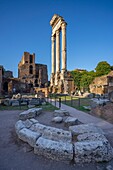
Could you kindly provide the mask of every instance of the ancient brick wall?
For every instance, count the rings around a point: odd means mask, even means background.
[[[47,65],[40,64],[36,64],[35,61],[35,54],[31,54],[27,52],[24,52],[24,54],[19,64],[18,65],[18,76],[23,83],[25,83],[29,84],[33,87],[43,87],[46,85],[44,84],[48,82],[47,66]]]

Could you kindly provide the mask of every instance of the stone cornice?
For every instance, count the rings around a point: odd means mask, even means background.
[[[64,18],[56,14],[55,13],[50,22],[51,23],[49,24],[53,27],[55,27],[59,21],[64,22],[65,22]]]

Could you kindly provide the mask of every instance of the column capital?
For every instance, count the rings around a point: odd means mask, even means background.
[[[65,29],[67,24],[66,22],[63,22],[61,26],[62,29]]]

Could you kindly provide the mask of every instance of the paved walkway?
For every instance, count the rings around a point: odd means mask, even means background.
[[[65,110],[69,111],[70,115],[77,118],[79,121],[86,124],[87,123],[93,123],[104,130],[104,132],[108,134],[108,133],[112,133],[113,131],[113,124],[109,123],[108,122],[103,120],[103,119],[95,117],[91,115],[89,115],[89,114],[82,111],[80,111],[72,107],[68,106],[64,104],[61,104],[61,109],[65,109]],[[59,107],[59,102],[56,102],[56,107]],[[55,106],[55,102],[53,100],[51,104]]]

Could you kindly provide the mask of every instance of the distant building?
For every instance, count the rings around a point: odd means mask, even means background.
[[[0,66],[0,93],[5,94],[13,93],[26,92],[24,93],[29,92],[34,89],[36,89],[37,92],[39,90],[35,88],[40,88],[38,89],[46,87],[48,83],[48,76],[47,69],[47,65],[41,64],[36,64],[35,61],[35,54],[31,54],[27,52],[24,52],[24,54],[21,60],[18,65],[18,78],[14,78],[13,76],[13,72],[8,70],[6,71],[3,66]]]
[[[18,65],[18,77],[20,80],[22,82],[27,84],[31,87],[45,87],[45,86],[48,82],[48,76],[47,69],[47,65],[41,64],[36,64],[35,61],[35,56],[34,52],[33,54],[27,53],[29,52],[24,52],[24,55],[23,55],[21,60]]]
[[[112,90],[113,92],[113,71],[111,71],[108,75],[100,76],[101,77],[96,77],[90,85],[90,87],[89,85],[90,91],[91,93],[100,94],[106,94],[111,92]]]

